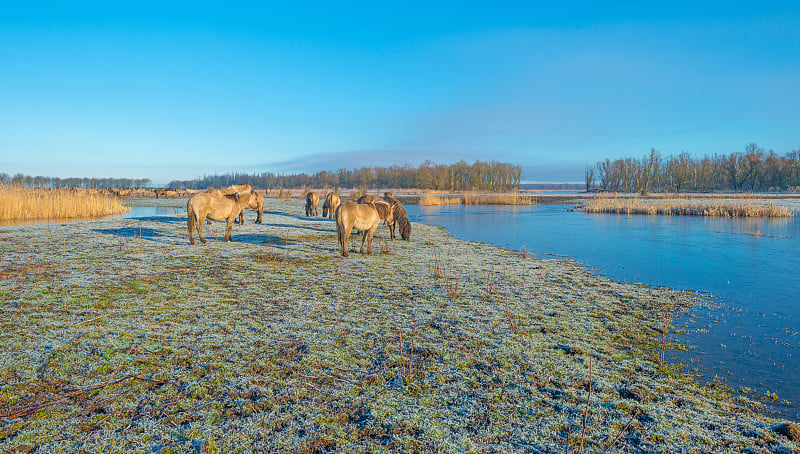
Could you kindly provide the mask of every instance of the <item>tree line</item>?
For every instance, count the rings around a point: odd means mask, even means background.
[[[771,150],[767,151],[752,142],[744,151],[696,158],[687,153],[663,157],[654,149],[641,158],[622,158],[614,160],[607,159],[592,166],[586,165],[585,186],[586,190],[647,193],[652,192],[700,192],[723,191],[743,192],[800,191],[800,150],[794,150],[781,156]]]
[[[256,187],[268,189],[309,187],[388,188],[406,188],[459,191],[468,190],[510,191],[519,189],[522,172],[521,166],[494,161],[489,162],[479,161],[470,164],[462,160],[456,163],[448,165],[437,164],[427,161],[416,167],[395,165],[387,167],[363,167],[356,169],[340,169],[336,171],[320,171],[315,173],[277,174],[269,171],[257,174],[235,173],[207,175],[194,180],[174,180],[169,183],[169,187],[180,188],[203,189],[210,187],[218,188],[236,184],[249,183]]]
[[[97,178],[77,177],[61,178],[57,177],[35,176],[26,175],[19,173],[12,175],[4,173],[0,173],[0,183],[27,187],[40,188],[49,188],[53,189],[62,188],[85,188],[102,189],[111,187],[124,189],[131,188],[142,188],[151,186],[151,179],[147,178],[136,179],[128,178]]]

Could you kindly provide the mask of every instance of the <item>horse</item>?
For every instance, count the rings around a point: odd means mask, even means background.
[[[364,246],[367,245],[367,254],[372,254],[372,237],[381,220],[388,222],[393,222],[393,207],[384,201],[361,204],[349,201],[346,201],[339,205],[335,213],[335,217],[337,226],[338,242],[341,249],[342,256],[346,257],[349,255],[348,246],[348,242],[351,231],[354,228],[363,232],[363,237],[360,252],[364,254]]]
[[[322,215],[324,217],[333,218],[336,209],[340,203],[340,199],[337,193],[332,192],[328,193],[323,204]]]
[[[221,189],[209,188],[202,193],[217,196],[224,196],[234,194],[253,194],[247,207],[245,208],[253,209],[257,214],[257,218],[256,223],[262,223],[264,197],[256,191],[251,189],[253,187],[249,184],[244,184],[242,185],[234,185]],[[243,209],[235,223],[242,225],[244,222],[244,211]],[[207,225],[211,224],[210,220],[207,220]]]
[[[232,185],[225,188],[219,189],[209,188],[204,192],[209,194],[221,196],[237,193],[249,192],[252,190],[252,186],[249,184],[241,184],[239,185]]]
[[[317,204],[318,206],[319,197],[315,192],[310,192],[306,195],[305,216],[318,216]]]
[[[259,224],[262,223],[264,196],[260,193],[254,190],[250,190],[251,195],[247,208],[254,210],[257,214],[257,218],[255,222]],[[243,226],[244,220],[244,209],[239,213],[238,224]]]
[[[190,244],[195,244],[193,234],[196,227],[199,238],[203,243],[207,243],[202,234],[202,226],[204,221],[207,218],[214,220],[226,220],[226,230],[224,238],[228,242],[232,241],[231,236],[232,224],[241,211],[248,206],[252,194],[248,193],[238,194],[238,193],[222,196],[213,195],[205,193],[199,193],[190,198],[187,204],[187,225],[189,234]]]
[[[373,195],[364,195],[358,199],[358,203],[388,203],[393,206],[393,221],[387,221],[386,224],[389,230],[391,239],[395,239],[395,224],[398,225],[401,236],[404,240],[409,240],[411,227],[407,214],[401,202],[397,199],[393,197],[392,193],[386,192],[383,198]]]
[[[392,192],[385,192],[383,199],[394,207],[394,222],[388,224],[391,234],[391,239],[395,238],[394,232],[395,224],[397,224],[399,232],[403,240],[409,241],[410,238],[411,226],[408,216],[401,202],[393,196]]]
[[[248,192],[253,189],[251,184],[247,183],[245,184],[231,185],[221,190],[227,194],[231,194],[235,192],[237,193]]]

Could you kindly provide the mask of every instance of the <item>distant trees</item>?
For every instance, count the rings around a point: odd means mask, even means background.
[[[638,160],[631,158],[623,158],[612,161],[608,159],[586,167],[586,184],[587,190],[630,192],[673,192],[690,191],[697,192],[720,191],[800,191],[800,151],[794,150],[780,157],[772,150],[767,151],[752,142],[746,146],[743,152],[736,152],[729,155],[716,155],[695,159],[685,152],[675,156],[661,157],[654,148],[649,154]]]
[[[0,173],[0,183],[7,184],[13,184],[27,187],[42,188],[95,188],[99,189],[111,187],[118,188],[136,188],[149,187],[152,183],[149,178],[134,179],[128,178],[98,178],[76,177],[65,178],[25,175],[18,173],[12,176],[5,173]]]
[[[169,187],[204,189],[210,187],[222,187],[234,184],[248,183],[261,188],[336,187],[364,188],[371,187],[396,188],[411,188],[454,191],[473,190],[507,191],[519,189],[522,172],[521,166],[494,161],[488,162],[479,161],[469,164],[463,160],[449,165],[436,164],[428,160],[416,167],[395,165],[388,167],[363,167],[356,169],[340,169],[336,171],[321,171],[310,175],[305,173],[279,175],[271,172],[256,174],[239,173],[206,175],[199,179],[187,180],[174,180],[169,183]]]

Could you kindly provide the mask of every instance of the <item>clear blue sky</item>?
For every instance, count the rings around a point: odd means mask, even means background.
[[[230,5],[226,2],[51,2],[0,0],[0,172],[55,176],[149,177],[157,183],[231,171],[311,171],[371,165],[492,159],[522,164],[526,181],[581,181],[584,167],[606,157],[641,156],[654,147],[665,155],[686,151],[697,156],[740,151],[751,141],[782,154],[800,146],[800,2],[629,2],[603,6],[602,2],[456,2],[452,3],[406,2],[255,2]]]

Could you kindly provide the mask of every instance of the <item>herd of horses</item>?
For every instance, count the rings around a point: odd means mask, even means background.
[[[327,194],[323,203],[322,217],[335,218],[337,229],[337,240],[343,257],[349,256],[348,243],[352,230],[356,229],[363,236],[360,252],[372,254],[372,237],[382,220],[389,227],[390,239],[395,239],[395,226],[397,226],[401,237],[405,240],[410,240],[411,226],[406,212],[401,202],[387,191],[383,198],[372,195],[364,195],[356,201],[342,201],[337,193],[332,192]],[[195,229],[202,244],[207,242],[202,233],[203,224],[212,220],[226,222],[224,241],[231,241],[232,226],[234,222],[244,224],[244,210],[252,209],[258,213],[256,223],[262,223],[264,196],[258,192],[253,190],[250,184],[228,186],[223,189],[213,189],[193,194],[187,203],[187,222],[190,244],[194,245],[194,235]],[[312,191],[306,194],[305,215],[311,218],[318,215],[319,196]]]

